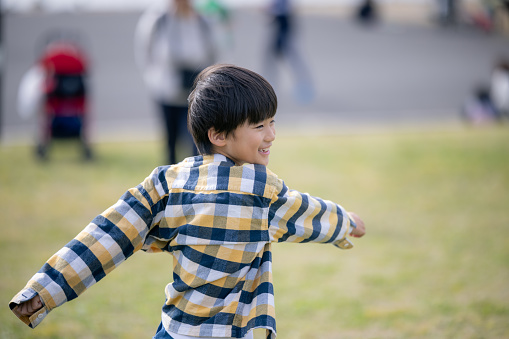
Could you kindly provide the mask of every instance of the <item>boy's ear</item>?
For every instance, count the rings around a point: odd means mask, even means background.
[[[225,146],[226,144],[226,140],[225,133],[223,132],[217,132],[212,126],[208,131],[208,137],[211,143],[216,146],[221,147]]]

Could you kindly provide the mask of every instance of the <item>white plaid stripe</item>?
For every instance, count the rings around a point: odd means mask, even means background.
[[[212,166],[208,168],[207,185],[206,189],[214,190],[217,186],[218,168],[217,166]]]
[[[245,317],[246,317],[250,314],[251,310],[257,307],[257,306],[268,305],[274,305],[274,297],[272,294],[268,293],[263,293],[259,294],[253,299],[251,303],[247,304],[243,304],[243,306],[241,309],[241,315]]]
[[[166,214],[167,209],[164,210],[159,212],[154,216],[151,226],[153,226],[159,224],[163,217],[167,216],[171,216]],[[180,208],[182,207],[180,206],[179,206]]]
[[[148,231],[147,226],[143,219],[128,205],[124,202],[122,202],[123,207],[127,207],[128,209],[123,214],[124,218],[128,220],[130,224],[131,224],[136,228],[140,235],[143,239]]]
[[[176,252],[179,254],[173,256],[178,260],[178,265],[182,267],[186,272],[199,278],[207,281],[212,282],[219,280],[227,276],[231,276],[235,278],[242,275],[243,270],[230,275],[224,272],[205,267],[189,259],[184,255],[180,252]]]
[[[346,232],[348,231],[349,227],[349,219],[348,215],[346,211],[342,206],[338,206],[343,216],[343,218],[340,232],[339,233],[339,237],[338,235],[337,239],[341,239],[345,237],[347,235]]]
[[[225,216],[231,217],[233,219],[242,217],[243,206],[229,205],[227,205],[225,210],[224,215]]]
[[[313,229],[311,223],[313,219],[309,217],[316,215],[317,209],[317,204],[320,208],[320,204],[312,198],[307,194],[302,194],[302,196],[306,196],[308,205],[307,208],[295,222],[295,233],[293,236],[289,237],[287,241],[291,242],[298,241],[303,238],[307,235],[310,236]],[[301,198],[301,201],[304,202],[304,198]]]
[[[52,280],[46,275],[40,274],[36,274],[33,279],[39,282],[44,288],[51,296],[56,306],[60,305],[67,301],[67,298],[61,286]]]
[[[158,169],[155,169],[150,176],[151,181],[152,180],[154,187],[154,188],[159,196],[161,197],[165,195],[166,193],[161,182],[160,181],[157,174],[159,173]]]
[[[190,174],[189,168],[181,167],[180,166],[179,171],[177,177],[172,183],[172,188],[184,188],[185,184],[188,182]]]
[[[222,245],[223,247],[232,249],[233,250],[241,250],[245,252],[256,253],[260,253],[265,245],[267,243],[263,242],[253,242],[251,243],[242,244],[234,243],[226,243]]]
[[[255,183],[254,179],[248,178],[243,178],[241,181],[241,186],[240,188],[242,192],[253,192],[254,184]]]
[[[195,304],[207,308],[213,308],[219,300],[217,298],[211,297],[208,296],[198,291],[193,291],[192,293],[188,293],[188,295],[186,299]]]
[[[330,216],[333,211],[334,206],[333,203],[329,201],[325,201],[326,203],[326,209],[321,218],[320,217],[320,222],[322,229],[320,235],[314,240],[318,242],[325,240],[325,239],[329,232],[332,226],[336,226],[330,224]]]
[[[59,251],[55,254],[62,259],[68,262],[68,263],[78,275],[82,282],[87,288],[92,285],[96,282],[92,275],[91,271],[87,265],[75,252],[68,248],[64,247]]]
[[[193,215],[197,216],[201,215],[208,216],[214,216],[218,214],[214,213],[216,212],[216,208],[217,204],[204,202],[206,203],[196,203],[192,204],[192,208],[194,212]],[[181,207],[180,214],[184,213],[183,212]],[[210,225],[211,228],[215,225]],[[218,215],[220,216],[226,216],[224,215]]]
[[[115,240],[110,235],[106,233],[96,225],[92,223],[84,230],[89,232],[108,252],[110,254],[114,261],[115,266],[117,266],[121,263],[126,259],[123,253],[121,248]]]

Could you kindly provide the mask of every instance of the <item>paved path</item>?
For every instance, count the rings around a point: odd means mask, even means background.
[[[370,29],[359,26],[343,17],[304,12],[300,17],[300,46],[312,71],[317,93],[315,100],[307,105],[301,105],[292,98],[291,89],[292,78],[288,67],[281,69],[281,84],[278,90],[279,101],[278,126],[287,130],[333,130],[341,132],[369,127],[444,125],[457,123],[458,110],[461,103],[477,84],[487,82],[493,61],[501,54],[509,55],[509,38],[487,34],[471,29],[445,29],[428,25],[416,25],[387,22]],[[31,140],[36,124],[34,120],[24,121],[18,117],[15,108],[17,86],[22,75],[35,59],[36,46],[41,34],[49,29],[60,27],[78,29],[86,35],[93,67],[91,72],[93,131],[93,138],[143,137],[150,138],[159,133],[157,115],[134,64],[133,53],[133,32],[140,13],[88,13],[82,14],[26,15],[8,15],[4,21],[5,33],[6,65],[4,74],[1,137],[3,143]],[[266,43],[268,23],[262,12],[244,9],[234,12],[234,48],[223,53],[221,61],[231,62],[263,73],[262,60]]]

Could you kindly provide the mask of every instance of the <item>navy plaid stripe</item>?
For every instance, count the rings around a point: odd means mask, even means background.
[[[171,228],[165,227],[156,226],[150,231],[150,236],[162,239],[170,240],[174,238],[178,233],[179,229],[175,228]]]
[[[188,259],[198,264],[205,269],[211,269],[216,271],[223,272],[228,274],[232,274],[237,272],[243,268],[250,265],[250,263],[246,264],[226,260],[213,256],[207,254],[194,249],[194,248],[189,246],[185,246],[182,251],[182,254]],[[208,270],[204,271],[208,273]]]
[[[264,282],[257,286],[256,290],[252,292],[246,291],[242,291],[241,296],[239,300],[242,303],[247,305],[253,302],[254,299],[258,296],[264,294],[273,294],[274,292],[272,283]]]
[[[167,314],[170,318],[176,322],[188,324],[192,326],[198,326],[210,319],[209,317],[200,317],[189,314],[184,312],[173,305],[166,305],[162,309],[163,313]]]
[[[297,212],[288,220],[286,225],[288,230],[288,231],[285,235],[281,237],[280,241],[285,241],[291,236],[295,234],[296,234],[296,229],[295,224],[298,218],[300,218],[304,212],[306,212],[309,206],[307,196],[303,195],[302,198],[301,204]]]
[[[127,203],[132,210],[132,211],[136,212],[136,214],[142,218],[146,225],[150,225],[152,222],[153,212],[145,207],[145,205],[132,195],[131,192],[127,191],[121,198],[120,200],[122,200]]]
[[[141,184],[137,186],[136,185],[136,190],[137,190],[142,194],[144,199],[146,199],[149,204],[149,205],[153,205],[157,202],[154,202],[148,193],[143,187]]]
[[[188,179],[183,187],[184,189],[193,190],[194,190],[197,185],[198,180],[199,176],[199,168],[197,167],[195,167],[190,169]]]
[[[156,215],[158,210],[159,211],[164,210],[164,206],[166,205],[168,197],[169,196],[165,195],[159,200],[155,201],[153,201],[151,196],[150,195],[141,184],[137,186],[136,185],[136,190],[138,190],[143,196],[143,197],[151,207],[151,211],[152,215]],[[159,182],[157,183],[161,183],[163,188],[165,187],[167,183],[165,179],[163,182]]]
[[[270,201],[262,196],[250,195],[227,192],[218,192],[214,194],[187,192],[176,192],[171,194],[167,201],[167,205],[181,205],[204,204],[219,205],[224,207],[224,210],[219,207],[215,210],[219,212],[226,213],[227,207],[231,205],[252,207],[254,209],[267,207]],[[227,214],[223,214],[222,216],[228,216]]]
[[[240,328],[236,327],[234,330],[235,332],[241,334],[237,337],[243,337],[247,334],[248,330],[246,329],[256,328],[261,327],[272,328],[276,330],[276,319],[268,315],[260,315],[250,320],[245,328]]]
[[[329,243],[333,242],[338,239],[339,234],[342,229],[343,220],[343,216],[340,208],[339,207],[337,211],[338,217],[337,224],[333,226],[337,226],[334,228],[335,230],[333,234],[329,240],[325,241],[325,243]]]
[[[320,230],[322,226],[321,223],[321,219],[323,215],[324,215],[327,208],[327,206],[323,200],[319,199],[317,199],[321,207],[321,208],[318,213],[312,220],[313,231],[311,236],[308,239],[308,241],[313,241],[318,238],[321,234]],[[339,229],[338,232],[339,234]]]
[[[164,192],[168,192],[169,190],[167,184],[166,178],[166,174],[170,167],[171,166],[163,166],[165,167],[160,167],[155,170],[156,172],[157,170],[157,176],[155,177],[158,179],[153,181],[159,183],[160,183]]]
[[[219,167],[217,171],[217,190],[221,190],[225,191],[228,190],[229,186],[230,171],[230,167]]]
[[[271,204],[269,211],[269,225],[275,216],[275,212],[281,208],[287,201],[287,197],[286,197],[289,190],[284,181],[283,184],[281,191],[277,193],[277,200]]]
[[[259,165],[254,165],[255,171],[255,176],[254,178],[255,182],[253,192],[255,195],[262,196],[264,195],[265,188],[267,180],[267,174],[265,166]]]
[[[177,273],[173,272],[173,281],[172,286],[176,291],[181,292],[185,292],[191,289],[192,287],[187,284],[179,277]]]
[[[129,238],[116,225],[101,215],[98,216],[91,222],[96,225],[104,231],[107,234],[111,236],[122,250],[122,253],[125,258],[127,258],[133,254],[135,249]]]
[[[217,286],[212,284],[208,284],[197,287],[196,290],[197,291],[211,297],[216,298],[219,300],[223,300],[231,293],[233,289],[226,288]]]
[[[224,300],[234,289],[230,289],[221,287],[211,284],[206,284],[196,288],[196,291],[208,296],[216,298],[219,300]],[[268,282],[262,282],[253,292],[243,291],[240,301],[246,304],[250,304],[255,297],[264,293],[273,294],[274,292],[273,285]],[[182,284],[178,290],[182,292],[188,290],[189,288],[186,284]],[[177,276],[177,280],[180,280]],[[187,288],[184,287],[187,286]]]
[[[94,279],[97,281],[101,280],[106,274],[104,270],[101,262],[89,248],[84,244],[78,240],[74,239],[65,246],[70,249],[86,262],[88,267],[92,273]]]
[[[200,166],[204,164],[204,158],[201,156],[196,156],[189,158],[192,159],[192,164],[195,168],[196,167]]]
[[[184,236],[188,236],[207,240],[223,242],[242,243],[266,241],[270,240],[266,230],[233,230],[221,228],[196,226],[187,224],[180,227],[178,233]],[[170,237],[175,234],[172,232],[168,232]]]
[[[56,270],[51,266],[47,263],[39,270],[39,274],[40,273],[46,274],[49,279],[59,285],[63,291],[66,297],[67,301],[69,301],[76,298],[78,295],[74,290],[68,283],[62,273]],[[45,283],[41,284],[45,287]]]

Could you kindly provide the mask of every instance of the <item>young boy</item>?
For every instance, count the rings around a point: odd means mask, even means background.
[[[232,65],[213,65],[201,72],[189,97],[189,116],[188,125],[201,156],[189,158],[178,164],[156,168],[140,185],[127,191],[117,203],[98,216],[73,240],[55,254],[13,299],[9,306],[19,318],[31,327],[36,327],[51,310],[75,298],[137,251],[157,252],[168,251],[173,257],[173,282],[166,286],[166,301],[162,309],[162,320],[154,338],[252,338],[254,328],[266,328],[268,337],[275,338],[276,330],[271,260],[271,243],[284,241],[332,243],[341,248],[352,248],[347,235],[361,237],[366,232],[362,220],[353,213],[349,214],[338,204],[289,189],[276,175],[266,168],[275,134],[276,95],[267,81],[254,72]]]

